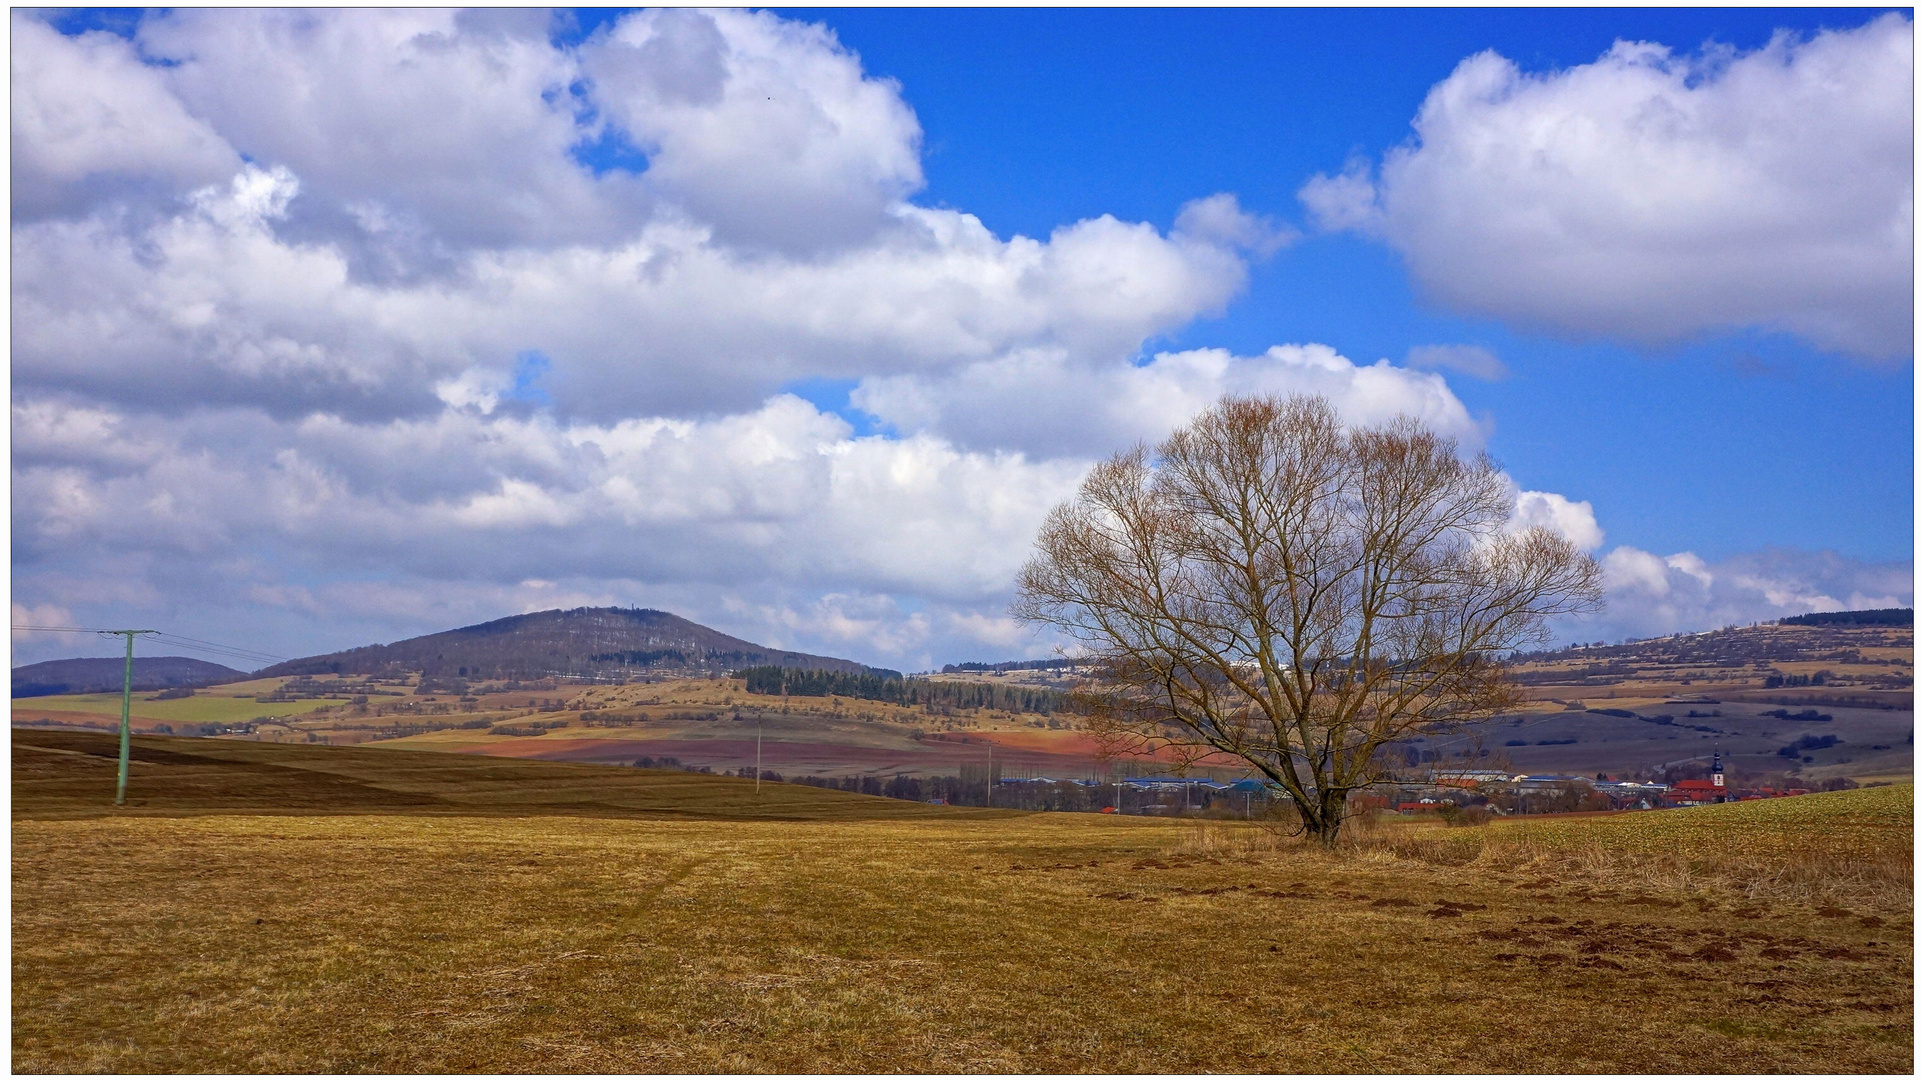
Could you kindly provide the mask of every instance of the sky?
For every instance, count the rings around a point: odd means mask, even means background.
[[[798,9],[754,12],[294,11],[12,12],[12,602],[15,623],[151,627],[293,657],[563,605],[660,607],[747,639],[899,668],[1048,655],[1055,644],[1007,616],[1013,581],[1041,519],[1100,457],[1166,434],[1225,392],[1324,393],[1357,424],[1409,413],[1497,459],[1515,484],[1517,521],[1558,528],[1604,563],[1606,610],[1554,630],[1564,640],[1616,640],[1843,608],[1913,603],[1913,32],[1906,13],[1868,10],[1094,11]],[[69,637],[15,632],[14,664],[91,651]]]

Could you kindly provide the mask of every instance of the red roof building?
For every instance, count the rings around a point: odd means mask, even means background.
[[[1699,779],[1680,780],[1672,784],[1664,797],[1670,802],[1685,805],[1697,805],[1726,802],[1734,799],[1734,794],[1726,785],[1726,778],[1719,754],[1716,750],[1711,768],[1711,777],[1705,780]]]

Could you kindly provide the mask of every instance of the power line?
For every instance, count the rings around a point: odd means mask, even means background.
[[[263,665],[286,661],[290,658],[253,649],[214,642],[166,632],[151,632],[156,642],[196,652],[209,653]],[[11,629],[18,631],[57,633],[120,633],[121,631],[103,628],[48,626],[33,624],[12,624]]]
[[[126,629],[50,626],[38,624],[11,624],[12,630],[43,633],[78,633],[119,636],[126,638],[119,738],[119,757],[115,801],[117,807],[125,804],[130,768],[131,723],[130,718],[133,677],[135,638],[142,636],[152,637],[159,643],[178,648],[230,657],[253,663],[269,663],[287,658],[250,649],[148,629]]]
[[[258,663],[275,663],[284,661],[290,658],[244,647],[232,646],[163,632],[155,638],[159,642],[187,649],[221,654]]]

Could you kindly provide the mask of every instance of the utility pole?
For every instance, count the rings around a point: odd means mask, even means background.
[[[126,652],[123,683],[123,696],[120,729],[119,758],[115,805],[124,806],[129,773],[130,753],[130,720],[131,686],[134,640],[138,635],[159,633],[152,630],[112,630],[99,633],[126,637]]]
[[[762,722],[757,719],[757,728],[755,790],[758,796],[761,783],[762,761]]]
[[[992,751],[993,745],[991,740],[988,744],[987,756],[986,793],[985,806],[992,807],[992,794],[994,779],[992,764]]]

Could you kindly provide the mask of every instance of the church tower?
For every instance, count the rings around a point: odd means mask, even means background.
[[[1726,797],[1726,779],[1719,749],[1714,752],[1711,769],[1711,777],[1712,783],[1716,790],[1716,801],[1723,801]]]

